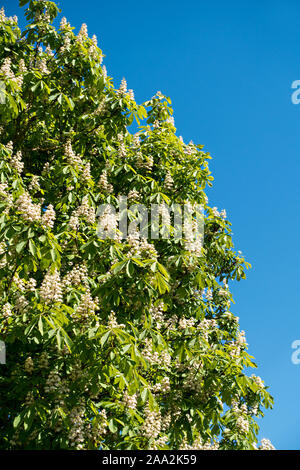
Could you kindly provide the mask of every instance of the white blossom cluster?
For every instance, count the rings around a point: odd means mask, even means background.
[[[96,60],[97,59],[99,59],[99,62],[101,65],[102,61],[102,56],[100,55],[100,60],[99,58],[99,53],[97,48],[98,44],[97,38],[94,34],[91,40],[92,43],[89,48],[89,56]]]
[[[224,208],[223,210],[219,212],[217,208],[218,207],[213,207],[212,210],[213,215],[216,217],[223,217],[221,218],[226,219],[227,216],[226,211]]]
[[[43,173],[47,174],[48,172],[49,174],[50,168],[50,163],[48,162],[46,162],[43,167],[42,172]]]
[[[43,74],[48,75],[50,72],[47,65],[47,61],[46,57],[39,55],[36,65],[39,71]]]
[[[108,328],[112,329],[117,328],[124,328],[125,326],[124,324],[120,324],[117,322],[116,315],[114,311],[111,311],[109,316],[108,319],[108,323],[107,321]]]
[[[186,153],[188,155],[192,155],[196,153],[197,151],[196,147],[195,146],[192,142],[192,140],[188,145],[184,145],[184,153]]]
[[[167,318],[165,316],[165,321],[164,326],[169,330],[173,330],[177,329],[178,323],[178,317],[177,315],[173,315]]]
[[[18,274],[16,273],[13,278],[13,281],[15,286],[18,290],[22,292],[26,291],[30,292],[34,292],[34,291],[36,287],[36,280],[33,278],[29,278],[29,280],[25,281],[25,280],[20,278]]]
[[[148,448],[148,450],[158,450],[165,447],[167,444],[168,440],[168,436],[164,435],[165,436],[160,436],[156,439],[154,439],[151,443],[151,444]]]
[[[49,11],[48,12],[47,8],[45,12],[42,12],[36,13],[35,18],[35,22],[38,23],[50,23],[51,19]]]
[[[75,231],[78,230],[79,226],[79,219],[75,212],[74,214],[71,215],[69,222],[69,227],[70,229]]]
[[[219,448],[219,444],[217,441],[213,442],[206,441],[204,444],[202,438],[199,436],[192,444],[188,444],[187,440],[185,438],[182,442],[180,446],[180,450],[218,450]]]
[[[141,428],[142,435],[149,439],[156,439],[161,431],[161,415],[159,411],[154,411],[156,410],[151,411],[148,404],[147,406],[146,404],[145,411],[145,419],[143,424]]]
[[[98,219],[98,228],[102,228],[104,239],[107,235],[107,237],[120,240],[120,235],[118,231],[118,217],[114,211],[109,207],[106,207],[104,211],[100,216]]]
[[[31,277],[28,281],[24,281],[26,280],[20,278],[18,274],[16,273],[13,278],[13,282],[17,290],[15,293],[16,300],[15,303],[15,310],[19,313],[23,313],[28,305],[29,304],[27,300],[23,294],[25,291],[30,292],[34,292],[36,285],[36,280],[32,278]]]
[[[98,306],[96,302],[93,299],[89,290],[88,291],[84,293],[81,297],[80,302],[76,310],[76,317],[81,320],[86,321],[84,320],[88,320],[89,317],[94,314]]]
[[[7,263],[6,254],[6,243],[4,242],[0,242],[0,264],[0,269],[1,269],[5,267]],[[1,256],[1,255],[5,255],[3,256]]]
[[[169,116],[166,120],[165,122],[172,125],[173,126],[175,126],[175,121],[173,116]]]
[[[13,152],[13,143],[14,142],[10,141],[6,144],[6,149],[11,155]]]
[[[13,203],[13,199],[12,195],[7,192],[8,188],[8,187],[7,183],[1,183],[0,186],[0,195],[4,200],[6,204],[6,208],[4,209],[2,213],[4,214],[8,214],[11,207],[12,207]]]
[[[129,395],[127,391],[125,391],[122,398],[122,402],[125,406],[127,408],[131,409],[135,409],[137,405],[137,398],[136,394]]]
[[[13,282],[16,288],[22,292],[26,291],[25,290],[25,284],[24,280],[19,277],[18,273],[15,273],[13,277]]]
[[[84,196],[81,204],[76,210],[71,217],[70,222],[70,227],[71,225],[71,220],[73,216],[73,222],[77,220],[77,224],[74,223],[78,228],[79,224],[78,217],[81,217],[91,224],[95,223],[96,218],[95,213],[95,211],[93,207],[89,205],[88,196]]]
[[[93,423],[90,423],[88,428],[87,431],[87,437],[92,440],[95,441],[99,441],[107,432],[107,428],[108,424],[107,421],[107,417],[106,410],[102,409],[96,419],[93,420]]]
[[[172,423],[173,415],[172,413],[167,413],[167,414],[161,417],[161,429],[163,432],[167,432],[169,429]]]
[[[13,282],[17,290],[15,293],[15,310],[19,313],[24,313],[24,312],[29,304],[29,303],[23,294],[26,290],[31,291],[32,286],[36,287],[35,286],[31,280],[30,280],[25,283],[25,281],[19,277],[20,276],[16,273],[13,278]],[[35,283],[35,280],[33,280],[34,282]]]
[[[7,183],[0,183],[0,196],[5,198],[6,196],[7,198],[7,191],[8,187]]]
[[[195,372],[197,372],[193,366],[188,372],[186,378],[185,376],[183,387],[187,390],[192,391],[197,393],[201,393],[202,391],[203,383],[202,385],[201,373],[200,375]]]
[[[161,381],[152,386],[152,391],[155,393],[168,393],[170,390],[170,381],[169,377],[165,376]]]
[[[237,429],[243,434],[247,434],[249,431],[249,422],[247,418],[243,416],[239,416],[237,419],[236,424]]]
[[[124,135],[122,134],[118,134],[118,136],[117,136],[119,144],[118,149],[118,155],[121,159],[127,156],[126,146],[124,140]]]
[[[77,36],[77,40],[80,44],[84,44],[84,42],[88,37],[88,31],[86,23],[83,23],[79,32]]]
[[[248,409],[248,407],[246,403],[240,404],[236,400],[232,400],[231,407],[236,416],[236,427],[238,431],[242,434],[246,434],[248,433],[250,428],[248,416],[252,414],[256,414],[256,407]]]
[[[62,380],[59,373],[53,368],[48,375],[44,389],[45,393],[55,394],[54,401],[56,404],[54,409],[65,406],[65,396],[71,392],[66,382],[66,380]],[[55,423],[54,431],[59,432],[61,429],[61,420]]]
[[[149,170],[147,171],[151,171],[152,168],[154,163],[153,156],[151,155],[143,156],[142,152],[140,151],[139,150],[136,154],[136,161],[137,167],[142,169],[143,168]]]
[[[86,163],[83,169],[82,176],[82,181],[85,182],[89,182],[87,181],[91,180],[91,173],[90,162]]]
[[[232,323],[238,324],[239,320],[239,317],[236,316],[232,313],[228,311],[226,311],[225,313],[224,311],[224,316]]]
[[[4,77],[6,79],[14,81],[19,87],[21,87],[23,83],[23,75],[15,76],[15,75],[11,68],[11,60],[10,58],[6,58],[0,68],[0,75],[1,73]]]
[[[69,415],[70,422],[71,426],[69,432],[68,439],[69,437],[70,446],[78,450],[82,449],[85,436],[85,424],[84,420],[85,408],[83,402],[84,401],[80,401],[78,405],[72,409]]]
[[[15,307],[15,308],[18,313],[24,313],[26,309],[29,304],[29,303],[25,297],[24,295],[17,294],[16,298]]]
[[[185,376],[183,380],[183,387],[187,390],[193,391],[197,393],[201,393],[202,391],[203,379],[202,381],[203,363],[200,361],[196,360],[191,363],[187,365],[180,363],[176,364],[178,372],[184,372]]]
[[[54,369],[52,370],[51,370],[47,378],[45,386],[45,393],[53,393],[57,391],[60,386],[61,382],[61,378],[58,372]]]
[[[63,45],[61,47],[59,51],[61,55],[65,54],[70,49],[71,43],[71,38],[69,36],[65,35],[63,39]]]
[[[105,99],[102,99],[96,109],[94,110],[93,115],[96,116],[103,115],[107,111],[107,107],[105,101]]]
[[[264,384],[262,379],[260,378],[262,377],[257,376],[253,374],[252,373],[251,377],[260,389],[264,389]]]
[[[215,319],[204,319],[197,325],[197,329],[201,331],[203,338],[207,341],[209,340],[208,336],[210,332],[217,328],[217,323]]]
[[[144,347],[142,351],[142,354],[145,359],[149,361],[150,364],[160,364],[160,365],[165,367],[169,367],[171,362],[171,358],[170,354],[166,351],[164,350],[159,352],[157,351],[153,351],[153,346],[152,339],[146,338],[144,341]]]
[[[12,439],[11,438],[10,443],[13,447],[17,445],[20,446],[22,445],[22,443],[20,439],[20,431],[17,429],[14,433]]]
[[[241,349],[245,349],[245,348],[247,344],[244,331],[241,331],[238,335],[238,336],[235,342],[233,342],[233,348],[230,352],[230,355],[233,356],[238,355],[239,357]]]
[[[120,95],[124,95],[127,91],[127,83],[125,78],[123,77],[121,81],[121,82],[118,92]]]
[[[82,364],[80,360],[77,360],[73,365],[71,371],[69,372],[71,381],[74,381],[78,379],[82,379],[84,376],[84,372],[82,366]]]
[[[76,155],[72,148],[71,140],[68,140],[65,145],[64,150],[65,155],[69,164],[76,167],[77,166],[81,166],[83,163],[81,157],[78,155]]]
[[[256,416],[258,413],[259,407],[258,403],[254,405],[250,408],[249,409],[249,414],[254,415]]]
[[[38,367],[41,369],[47,369],[49,365],[48,355],[47,352],[43,351],[40,356],[38,362]]]
[[[179,321],[179,329],[184,329],[194,327],[196,321],[195,318],[191,317],[192,318],[181,317]]]
[[[41,285],[40,290],[40,296],[43,301],[47,304],[54,302],[62,302],[63,293],[62,290],[62,284],[60,279],[60,275],[56,267],[53,273],[49,270],[46,274]]]
[[[105,80],[107,77],[107,70],[105,65],[103,65],[102,68],[102,74]]]
[[[198,224],[196,219],[193,219],[191,223],[185,223],[184,226],[185,239],[186,239],[185,243],[185,247],[187,251],[188,251],[197,257],[201,256],[202,254],[203,240],[203,235],[200,233],[198,233]]]
[[[259,450],[275,450],[275,448],[272,444],[270,440],[263,438],[262,440],[261,438],[261,443],[259,447]]]
[[[108,182],[107,175],[107,171],[105,170],[104,169],[100,177],[98,184],[99,188],[103,191],[106,191],[110,193],[113,191],[113,186]]]
[[[33,176],[29,185],[29,190],[39,190],[40,188],[39,179],[40,177],[36,175],[33,175]]]
[[[19,150],[16,154],[11,157],[10,164],[18,173],[19,174],[21,174],[23,170],[24,166],[24,164],[22,160],[22,152],[20,151]]]
[[[138,256],[142,253],[146,253],[148,257],[148,255],[153,257],[157,257],[158,255],[156,250],[153,244],[147,242],[147,239],[143,237],[140,242],[139,248],[138,249],[136,253]]]
[[[171,190],[173,187],[174,182],[172,177],[170,171],[168,171],[165,178],[164,183],[164,185],[167,190]]]
[[[127,238],[127,242],[131,248],[128,252],[128,257],[140,257],[144,254],[145,254],[150,257],[157,257],[157,252],[153,244],[149,243],[145,237],[140,238],[138,232],[133,232],[129,234]]]
[[[48,45],[45,50],[45,53],[48,55],[46,56],[53,57],[54,57],[54,54],[50,46]]]
[[[88,274],[87,269],[85,265],[77,265],[73,267],[71,271],[69,271],[63,279],[62,283],[63,287],[69,287],[73,286],[77,287],[81,285],[82,283],[86,288],[88,285]]]
[[[2,308],[2,314],[4,318],[10,318],[8,317],[12,316],[11,305],[9,303],[5,303]]]
[[[41,222],[44,227],[47,228],[53,228],[55,219],[56,218],[56,214],[52,204],[49,204],[46,209],[46,210],[42,216]]]
[[[98,42],[97,37],[95,34],[93,35],[91,40],[94,46],[96,47],[98,46]]]
[[[169,353],[166,351],[164,350],[160,352],[160,359],[161,365],[165,367],[169,367],[171,363],[171,357]]]
[[[41,216],[41,205],[39,204],[34,204],[31,199],[30,195],[25,191],[24,193],[20,195],[16,203],[17,210],[21,212],[24,219],[30,222],[36,221],[40,220]]]
[[[170,234],[170,231],[171,221],[169,209],[171,208],[164,203],[162,204],[160,204],[158,208],[158,213],[161,218],[162,227],[161,234],[162,232],[162,236],[166,236],[167,238]]]
[[[71,24],[67,21],[66,17],[63,17],[60,22],[60,29],[65,30],[63,29],[67,29],[70,25]]]
[[[133,145],[135,148],[139,148],[140,146],[140,138],[138,133],[135,133],[133,136]]]
[[[79,217],[81,217],[91,224],[95,223],[96,218],[95,211],[93,207],[89,205],[88,196],[84,196],[81,204],[72,214],[69,221],[69,225],[70,229],[74,230],[78,230],[79,226]]]
[[[136,201],[139,201],[141,198],[141,194],[136,190],[131,190],[128,194],[127,198],[129,203],[131,204],[132,203]]]
[[[163,325],[165,320],[164,311],[164,306],[163,302],[161,302],[157,305],[151,305],[149,312],[152,318],[152,320],[157,324],[155,325],[157,329],[160,329],[162,325]]]
[[[153,344],[151,339],[146,338],[144,341],[144,347],[142,353],[144,358],[150,362],[152,364],[160,363],[159,362],[159,355],[157,351],[154,351],[153,353]]]
[[[34,369],[34,365],[33,361],[31,357],[29,357],[25,360],[24,367],[26,373],[30,374],[32,373]]]
[[[4,7],[3,6],[0,10],[0,21],[1,23],[6,21],[6,19]]]
[[[129,89],[128,92],[128,96],[130,100],[134,101],[135,97],[134,96],[134,91],[131,89]]]
[[[34,404],[34,396],[32,391],[29,391],[26,396],[24,402],[25,406],[30,406]]]
[[[223,285],[219,290],[219,295],[224,297],[228,297],[230,294],[228,289],[228,285],[226,279],[223,280]]]

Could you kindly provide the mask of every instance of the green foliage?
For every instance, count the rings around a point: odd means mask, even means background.
[[[272,405],[272,399],[259,377],[245,375],[245,368],[256,367],[248,353],[243,333],[239,331],[238,319],[230,310],[232,299],[227,282],[245,278],[245,268],[250,267],[233,247],[230,224],[224,213],[209,207],[204,191],[213,180],[208,167],[209,154],[198,145],[186,144],[176,136],[170,99],[159,93],[139,106],[124,81],[117,90],[102,64],[103,55],[94,38],[89,38],[84,24],[78,36],[64,19],[58,29],[51,24],[60,11],[52,1],[21,1],[20,6],[27,5],[26,16],[29,24],[22,33],[16,20],[0,15],[0,79],[5,85],[5,103],[0,104],[0,337],[7,347],[7,365],[0,365],[0,449],[170,449],[189,448],[254,449],[258,427],[255,418]],[[98,239],[96,213],[99,204],[109,203],[118,208],[120,195],[128,195],[132,201],[146,204],[167,202],[203,204],[205,208],[205,236],[202,256],[188,247],[185,240],[162,239],[137,242],[131,239]],[[135,135],[129,131],[134,120],[139,127]]]

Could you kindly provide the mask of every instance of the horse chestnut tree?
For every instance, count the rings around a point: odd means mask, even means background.
[[[184,142],[176,133],[170,99],[159,92],[145,103],[137,104],[124,78],[117,89],[102,63],[103,55],[95,36],[89,38],[85,23],[77,34],[65,18],[55,20],[60,11],[54,2],[20,0],[20,6],[26,6],[27,27],[21,32],[17,17],[7,18],[3,9],[0,13],[0,310],[0,338],[6,345],[6,364],[0,364],[0,449],[273,449],[272,443],[265,439],[257,446],[258,425],[256,420],[273,401],[260,377],[245,374],[245,368],[256,367],[248,353],[244,332],[240,331],[238,319],[231,310],[232,296],[227,283],[244,278],[249,265],[233,247],[231,227],[225,213],[209,206],[205,191],[213,180],[208,165],[209,155],[202,146]],[[172,236],[155,238],[134,235],[100,238],[97,233],[97,208],[105,203],[119,209],[120,196],[126,196],[131,204],[138,203],[150,208],[151,204],[203,205],[205,224],[203,244]],[[107,225],[115,223],[111,214],[107,214]],[[128,218],[134,220],[134,211],[129,211]]]

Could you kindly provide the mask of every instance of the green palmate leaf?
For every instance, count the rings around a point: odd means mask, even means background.
[[[100,342],[102,347],[103,345],[104,347],[104,345],[107,341],[109,337],[111,332],[109,331],[107,331],[101,338]]]
[[[112,433],[116,433],[118,430],[118,428],[116,424],[116,421],[112,418],[109,422],[109,429]]]
[[[22,420],[22,413],[20,414],[14,418],[13,424],[14,428],[17,428],[20,424]]]
[[[35,257],[37,253],[37,251],[34,241],[33,242],[30,238],[29,241],[29,250],[31,254]]]
[[[16,249],[17,253],[21,253],[21,252],[27,244],[28,241],[26,240],[24,240],[20,242],[16,245]]]
[[[42,317],[41,316],[39,317],[38,326],[39,330],[42,336],[43,336],[43,332],[44,330]]]

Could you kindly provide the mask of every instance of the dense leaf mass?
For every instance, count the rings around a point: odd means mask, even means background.
[[[232,298],[228,282],[245,278],[246,263],[241,253],[234,250],[230,223],[225,212],[210,207],[204,191],[213,181],[207,164],[210,157],[200,145],[188,144],[176,135],[170,99],[159,92],[148,101],[138,106],[125,80],[116,89],[102,62],[103,54],[94,35],[90,40],[85,23],[77,35],[64,17],[57,23],[58,9],[54,2],[21,0],[21,6],[26,5],[27,28],[21,32],[17,17],[7,18],[3,9],[0,13],[0,71],[1,93],[0,116],[0,337],[6,346],[6,365],[0,365],[0,449],[256,449],[258,426],[256,420],[273,401],[260,377],[245,374],[245,368],[256,367],[248,353],[244,332],[240,331],[238,319],[231,311]],[[133,236],[101,239],[97,235],[97,207],[107,202],[117,209],[124,194],[132,204],[204,204],[205,234],[203,246],[177,238],[140,239]],[[273,448],[265,438],[259,448]],[[107,224],[113,224],[112,215],[107,214]]]

